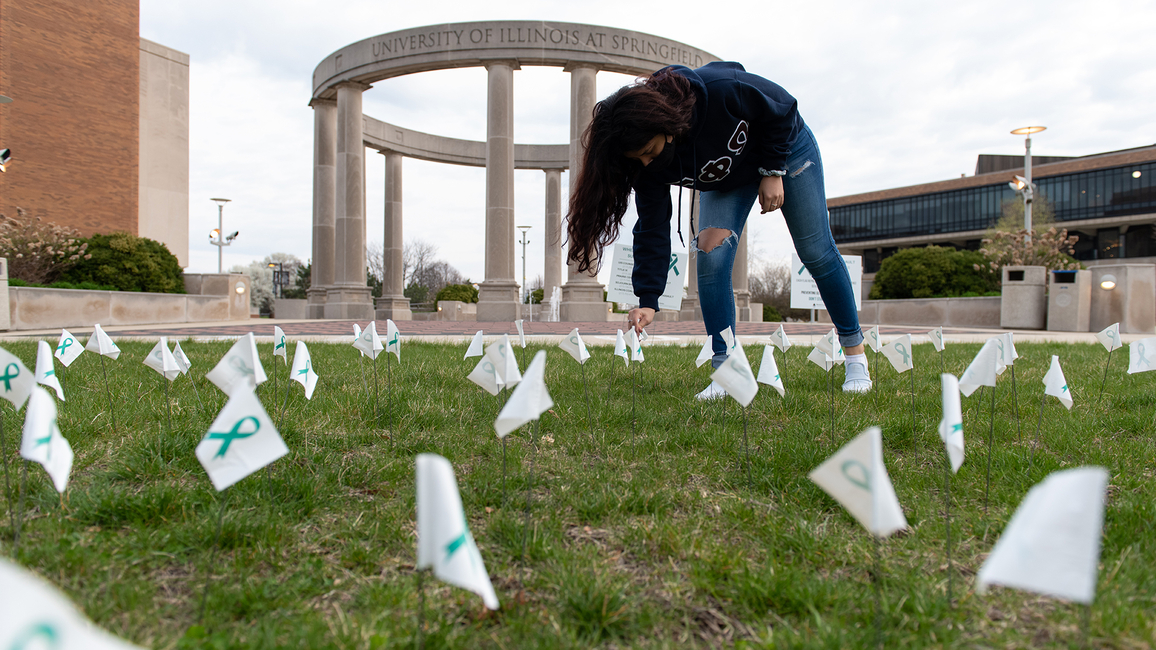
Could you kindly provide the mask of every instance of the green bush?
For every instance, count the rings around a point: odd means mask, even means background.
[[[459,301],[469,303],[478,303],[478,290],[471,284],[455,284],[447,285],[438,292],[435,299],[437,301]]]
[[[773,305],[767,304],[763,304],[763,322],[781,322],[783,319],[780,313]]]
[[[176,257],[162,243],[125,232],[117,232],[109,234],[98,234],[86,239],[88,256],[81,260],[61,277],[64,281],[75,284],[89,282],[123,291],[170,293],[185,293],[182,269]]]
[[[934,246],[902,250],[884,260],[876,275],[869,299],[900,299],[962,296],[966,294],[984,294],[999,289],[998,275],[987,268],[986,259],[981,253]]]

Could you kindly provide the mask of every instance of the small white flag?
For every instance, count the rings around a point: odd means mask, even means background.
[[[186,374],[191,367],[191,362],[182,349],[178,340],[173,351],[173,356],[177,363],[182,374]]]
[[[4,388],[0,396],[12,403],[13,407],[17,410],[22,407],[27,400],[36,381],[33,373],[29,371],[20,359],[0,347],[0,368],[2,372],[0,376],[0,387]]]
[[[705,363],[712,360],[714,354],[713,349],[713,337],[708,334],[704,344],[699,354],[696,359],[696,367],[700,367]]]
[[[841,364],[845,363],[846,359],[845,353],[843,348],[841,344],[836,346],[835,355],[832,359],[835,364]]]
[[[497,395],[503,386],[503,383],[497,372],[495,365],[488,357],[482,356],[473,370],[466,378],[483,388],[492,395]]]
[[[729,326],[719,333],[726,345],[726,350],[728,355],[734,352],[737,342],[736,338],[732,330]]]
[[[492,362],[503,385],[511,389],[521,381],[522,377],[518,367],[516,358],[509,340],[508,335],[503,334],[500,338],[489,345],[486,349],[485,357]]]
[[[1090,605],[1095,597],[1108,472],[1105,468],[1088,466],[1055,472],[1033,487],[1022,501],[978,573],[975,591],[983,595],[989,585],[997,584]]]
[[[818,348],[818,347],[814,347],[807,357],[807,359],[826,371],[830,371],[834,367],[835,363],[833,359],[824,353]]]
[[[235,387],[242,385],[248,386],[250,390],[254,390],[258,384],[265,382],[267,377],[259,358],[253,333],[249,333],[239,338],[213,369],[205,376],[225,393],[231,396]]]
[[[1130,359],[1128,373],[1131,374],[1156,370],[1156,337],[1151,337],[1135,341],[1129,344]]]
[[[907,527],[907,523],[884,464],[882,452],[881,431],[879,427],[871,427],[851,441],[809,474],[809,478],[847,509],[856,520],[875,536],[882,538]]]
[[[225,406],[210,427],[208,432],[195,449],[195,454],[208,474],[215,488],[221,491],[287,454],[288,450],[276,428],[247,382],[239,382]]]
[[[1043,380],[1045,387],[1045,394],[1053,396],[1059,399],[1069,411],[1073,405],[1073,400],[1066,380],[1057,355],[1052,355],[1051,365]]]
[[[37,383],[52,388],[61,401],[65,400],[63,389],[55,372],[54,359],[51,346],[45,341],[42,340],[38,342],[38,349],[35,374]]]
[[[935,348],[937,352],[943,352],[945,348],[945,345],[943,337],[942,326],[928,332],[928,336]]]
[[[774,348],[769,344],[764,347],[764,352],[757,378],[758,383],[766,384],[774,388],[781,396],[785,396],[785,388],[780,375],[774,356]]]
[[[997,345],[998,337],[987,340],[972,362],[959,379],[959,386],[961,393],[965,396],[970,396],[981,386],[996,387],[999,363],[1001,359],[1001,353]]]
[[[617,332],[614,354],[624,359],[624,365],[629,365],[630,359],[630,351],[622,331],[620,328]]]
[[[120,650],[141,650],[139,646],[132,645],[96,627],[57,589],[31,572],[6,559],[0,559],[0,611],[5,612],[0,624],[0,647],[15,650],[51,649]]]
[[[945,445],[953,474],[957,472],[964,459],[964,439],[962,427],[961,402],[959,383],[958,379],[953,375],[945,373],[941,375],[943,415],[939,427],[939,434]]]
[[[170,381],[175,380],[181,373],[180,366],[176,359],[167,346],[167,337],[160,337],[157,343],[144,359],[143,364],[155,370]]]
[[[296,347],[291,372],[291,379],[301,384],[304,388],[306,398],[310,401],[316,385],[317,381],[319,377],[312,367],[311,361],[311,357],[305,342],[298,340]]]
[[[81,355],[84,349],[78,342],[76,338],[67,329],[63,329],[55,353],[55,357],[61,360],[65,367],[70,367],[72,363]]]
[[[281,357],[283,362],[288,364],[287,341],[286,335],[279,326],[274,326],[274,349],[273,353],[275,357]]]
[[[55,402],[47,391],[39,387],[33,387],[28,403],[24,424],[20,454],[24,459],[40,463],[50,476],[57,491],[62,494],[66,488],[74,457],[71,446],[61,433],[57,424],[57,410]]]
[[[518,332],[519,339],[519,343],[520,347],[524,349],[527,347],[527,343],[524,332],[523,319],[515,320],[515,324]]]
[[[399,331],[396,325],[391,319],[387,319],[386,323],[387,329],[387,334],[385,344],[385,352],[394,354],[400,363],[400,352],[401,348]]]
[[[362,334],[362,330],[358,323],[353,323],[353,327],[354,335],[352,341],[355,347]],[[365,357],[366,355],[364,351],[361,351],[361,356]]]
[[[1110,352],[1123,346],[1120,339],[1119,330],[1119,323],[1114,323],[1096,334],[1096,337],[1106,350]]]
[[[865,336],[865,340],[875,353],[880,353],[882,346],[880,339],[878,326],[876,325],[866,332]]]
[[[635,330],[632,327],[629,332],[629,341],[631,352],[631,361],[638,362],[642,362],[645,360],[640,340]]]
[[[529,421],[539,419],[540,415],[550,409],[554,404],[545,384],[544,377],[546,358],[546,351],[539,350],[531,362],[521,382],[513,392],[510,398],[500,412],[495,422],[495,429],[499,437],[504,437]]]
[[[649,339],[649,336],[645,329],[642,329],[639,334],[638,337],[640,342],[644,342]]]
[[[463,359],[484,355],[483,331],[479,329],[476,333],[470,343]]]
[[[1006,368],[1014,365],[1014,361],[1019,356],[1014,346],[1011,331],[993,338],[998,354],[996,371],[997,375],[1002,375]]]
[[[771,340],[774,345],[780,349],[784,354],[792,345],[781,323],[775,333],[771,335]]]
[[[416,569],[432,568],[434,575],[446,583],[468,590],[481,596],[487,608],[497,611],[499,603],[465,517],[455,476],[448,460],[436,454],[423,453],[418,455],[416,461],[416,501],[418,546]]]
[[[906,371],[913,369],[912,342],[910,333],[891,341],[882,348],[882,353],[886,357],[897,372],[901,374]]]
[[[567,352],[577,361],[581,364],[584,364],[586,360],[591,357],[579,333],[578,328],[574,328],[559,344],[559,347]]]
[[[833,359],[837,356],[836,348],[839,346],[836,329],[832,328],[826,335],[819,339],[815,346],[817,348],[825,354]]]
[[[385,348],[377,332],[375,321],[371,321],[358,338],[352,345],[374,361],[379,354]]]
[[[93,333],[86,344],[85,349],[116,360],[119,356],[121,351],[102,329],[99,324],[95,324]]]
[[[711,379],[725,389],[728,394],[745,407],[749,405],[758,392],[758,384],[748,359],[741,345],[736,340],[736,346],[734,350],[728,357],[711,375]]]

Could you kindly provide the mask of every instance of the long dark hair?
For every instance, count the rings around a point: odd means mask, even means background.
[[[638,150],[657,134],[681,136],[690,130],[695,97],[690,81],[669,69],[664,69],[620,89],[595,105],[592,120],[582,136],[585,153],[569,200],[568,229],[570,245],[567,259],[577,263],[578,272],[586,273],[595,266],[603,248],[617,239],[634,180],[643,168],[641,162],[627,158],[625,152]]]

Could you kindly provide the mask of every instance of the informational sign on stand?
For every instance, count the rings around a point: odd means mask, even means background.
[[[632,244],[617,243],[613,247],[613,254],[611,274],[607,287],[607,300],[632,306],[638,304],[638,299],[633,290],[632,277],[634,261]],[[688,261],[687,253],[672,252],[669,263],[666,290],[659,299],[660,310],[677,311],[681,309],[684,283]]]
[[[790,308],[795,309],[812,309],[825,310],[826,307],[818,291],[816,283],[797,255],[792,252],[791,263],[791,299]],[[861,289],[862,285],[862,258],[858,256],[851,256],[843,255],[842,257],[849,273],[852,285],[855,302],[857,311],[862,309]]]

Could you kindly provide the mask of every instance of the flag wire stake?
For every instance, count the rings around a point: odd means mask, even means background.
[[[1034,454],[1038,445],[1038,441],[1042,425],[1043,414],[1046,403],[1047,394],[1045,392],[1041,400],[1040,412],[1035,437],[1033,441],[1032,449],[1029,458],[1029,465],[1027,475],[1030,481],[1031,472],[1034,460]]]
[[[424,625],[425,603],[424,578],[424,571],[417,568],[416,573],[417,588],[419,599],[419,605],[417,619],[417,625],[415,643],[417,650],[422,650],[424,646]]]
[[[1011,375],[1013,391],[1013,403],[1017,426],[1017,434],[1019,443],[1022,444],[1022,433],[1020,417],[1018,409],[1018,393],[1016,387],[1014,364],[1011,367]]]
[[[106,393],[108,397],[110,409],[110,415],[113,427],[114,434],[117,434],[117,429],[113,404],[110,388],[108,383],[107,372],[105,362],[105,357],[102,353],[100,356],[101,360],[102,371],[106,388]]]
[[[376,428],[380,427],[380,423],[378,409],[378,396],[379,382],[378,371],[376,363],[376,358],[371,359],[371,364],[373,367],[374,391],[373,398],[373,409],[374,427]]]
[[[22,459],[22,472],[17,514],[13,556],[18,556],[20,548],[21,536],[24,517],[24,507],[28,469],[27,471],[28,461]]]
[[[216,532],[210,557],[210,561],[205,573],[205,582],[202,597],[199,619],[201,625],[204,625],[205,616],[212,569],[212,565],[215,560],[219,546],[219,541],[222,530],[224,513],[231,493],[227,487],[219,509],[219,513]]]
[[[540,435],[540,417],[530,429],[530,446],[532,451],[529,472],[529,477],[527,483],[525,515],[521,557],[523,561],[526,559],[526,554],[530,520],[532,491],[534,475],[534,463],[536,456],[536,447],[534,441],[534,430],[536,427]]]
[[[12,495],[10,478],[9,473],[9,460],[6,448],[6,436],[3,425],[4,423],[3,412],[0,410],[0,453],[3,457],[4,466],[6,497],[7,497],[10,526],[15,536],[16,533],[15,516],[15,512],[12,506]]]
[[[593,434],[591,413],[588,387],[587,383],[584,363],[580,363],[582,371],[584,390],[586,405],[588,425],[588,429],[591,439],[592,444],[597,444]]]
[[[947,569],[948,573],[947,588],[947,599],[948,609],[952,608],[952,598],[954,573],[951,550],[951,536],[950,493],[951,463],[950,456],[946,456],[944,472],[945,482],[944,500],[945,508],[946,548]]]
[[[915,371],[912,366],[911,384],[912,430],[914,454],[918,454],[918,447],[916,418],[915,397]]]
[[[753,482],[751,476],[750,458],[748,437],[747,410],[745,406],[742,407],[743,421],[744,445],[746,460],[746,470],[748,481],[748,486],[753,488]]]
[[[996,392],[996,386],[991,386],[991,400],[988,453],[985,486],[985,499],[984,506],[985,518],[988,513],[990,486],[990,473],[992,462],[993,436],[994,434],[994,416]]]
[[[879,649],[883,648],[882,613],[881,567],[880,541],[878,536],[872,535],[874,542],[874,566],[873,579],[875,594],[875,644]]]
[[[1109,350],[1102,381],[1101,388],[1097,402],[1098,406],[1102,403],[1102,399],[1110,362],[1112,350]]]

